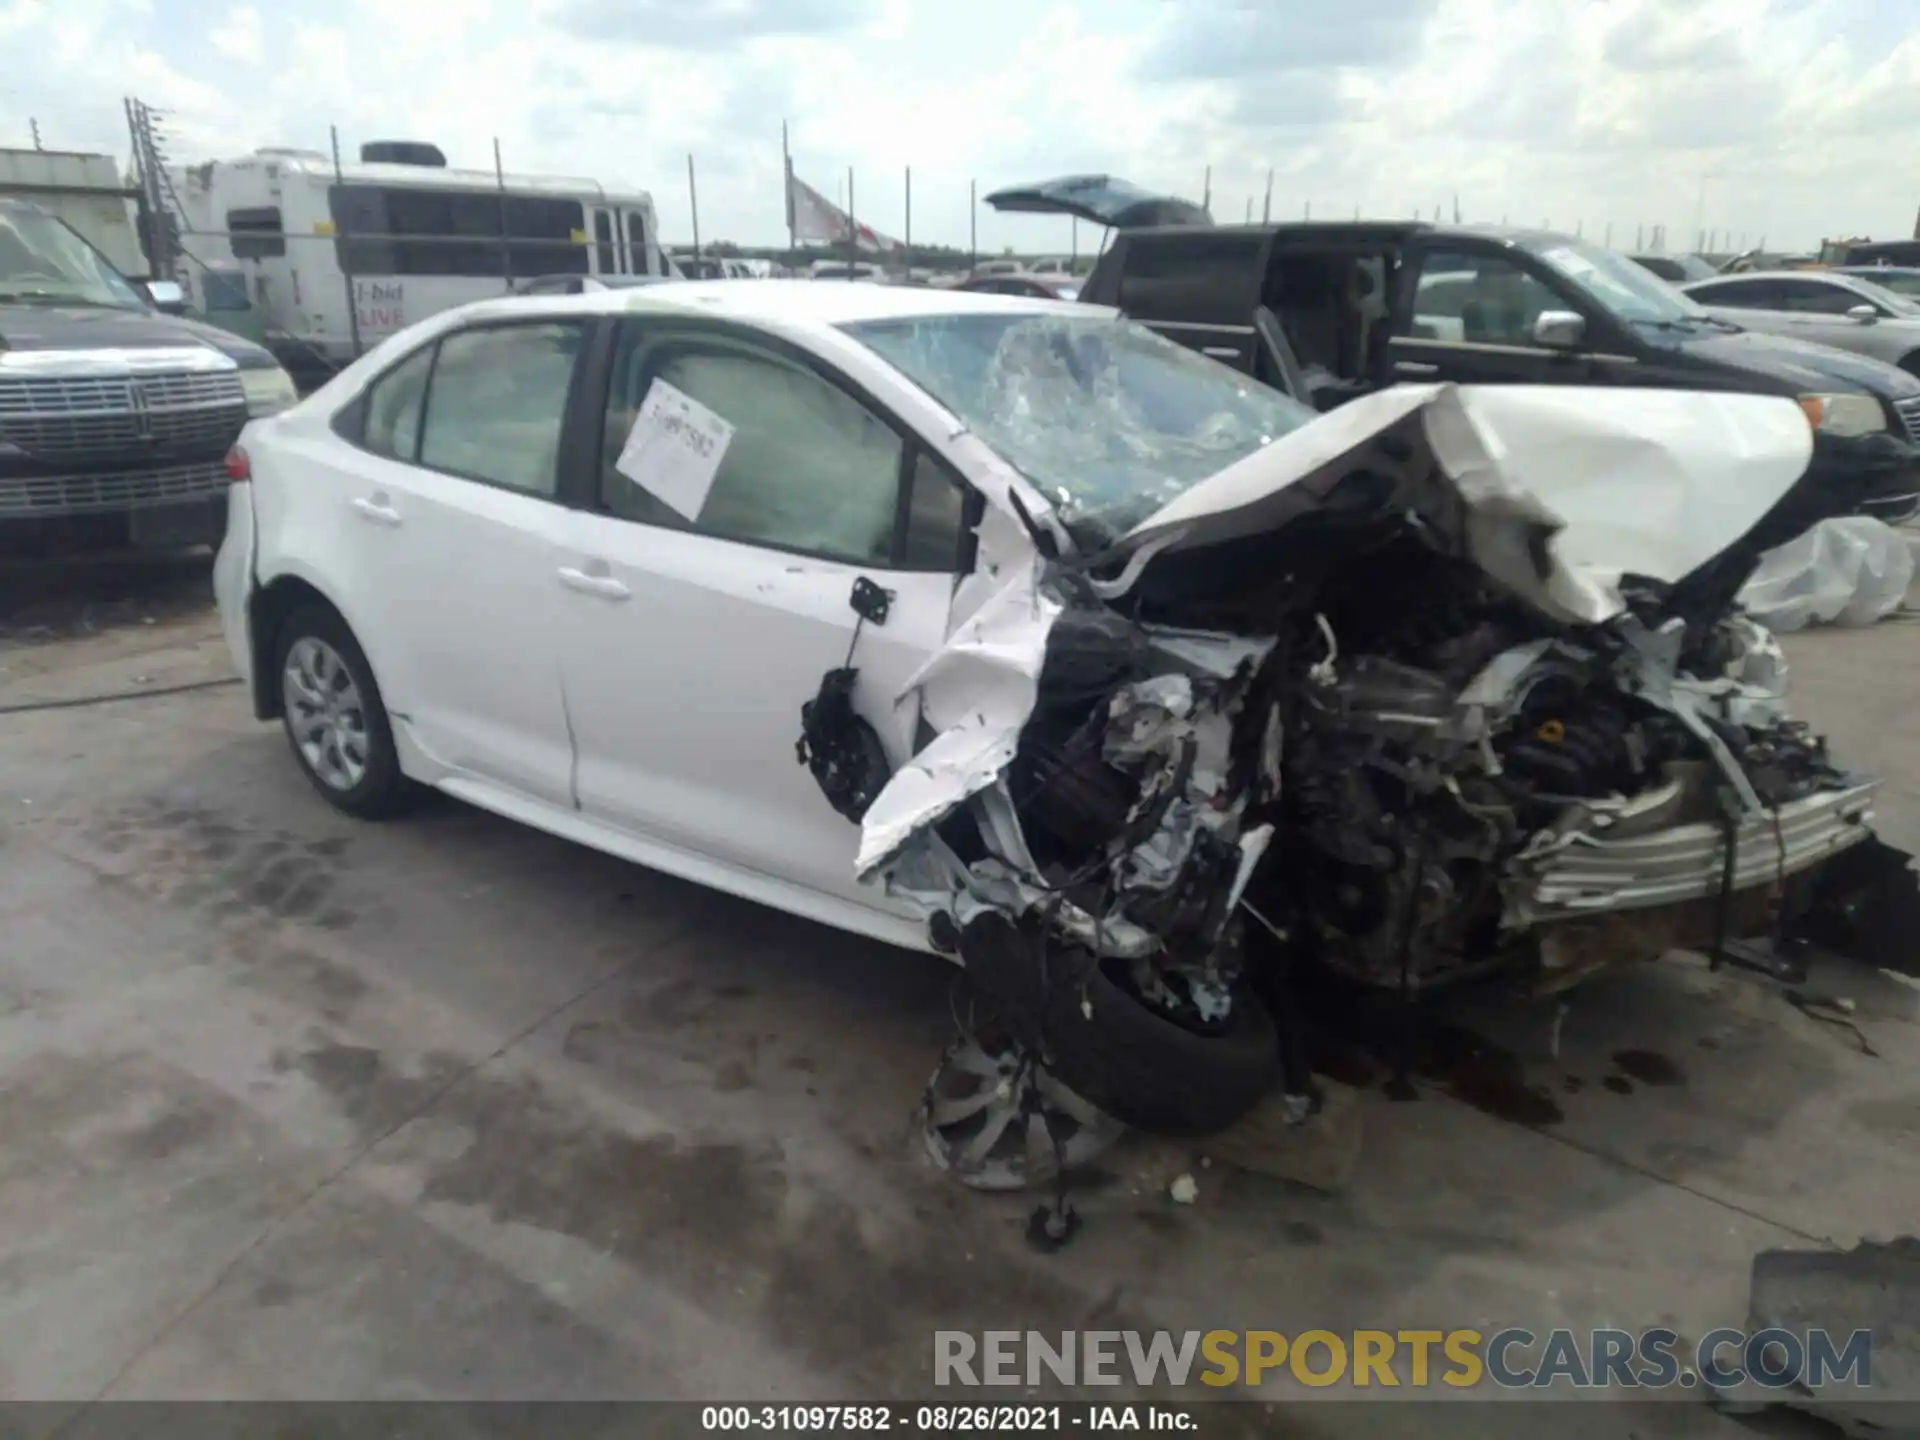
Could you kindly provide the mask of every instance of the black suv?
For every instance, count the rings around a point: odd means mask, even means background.
[[[292,383],[267,351],[224,330],[159,311],[156,284],[143,292],[62,220],[28,203],[0,197],[0,549],[21,541],[31,554],[65,546],[217,543],[224,534],[228,483],[224,457],[250,416],[271,413],[295,401]]]
[[[1825,514],[1854,509],[1896,520],[1920,507],[1920,380],[1884,363],[1810,343],[1754,333],[1713,316],[1623,254],[1564,235],[1541,231],[1401,222],[1140,225],[1107,204],[1098,177],[1078,177],[987,197],[998,209],[1075,214],[1116,228],[1079,300],[1111,305],[1169,337],[1324,408],[1396,382],[1527,383],[1636,386],[1774,394],[1799,400],[1815,429],[1815,457],[1800,504]],[[1139,192],[1124,186],[1125,201],[1139,213]]]

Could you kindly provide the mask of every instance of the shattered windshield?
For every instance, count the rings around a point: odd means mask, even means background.
[[[140,296],[119,273],[71,229],[50,216],[29,208],[0,207],[0,301],[54,303],[145,309]]]
[[[966,313],[853,323],[842,328],[936,398],[1055,503],[1077,544],[1089,552],[1104,548],[1200,481],[1315,418],[1314,410],[1131,322],[1100,314]]]

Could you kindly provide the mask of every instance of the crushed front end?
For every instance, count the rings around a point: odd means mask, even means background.
[[[1785,662],[1772,636],[1731,607],[1732,586],[1698,580],[1774,498],[1702,489],[1693,532],[1639,544],[1618,526],[1580,525],[1581,495],[1542,496],[1526,482],[1553,453],[1557,404],[1512,392],[1479,408],[1450,387],[1373,397],[1311,426],[1187,495],[1105,552],[1013,564],[917,682],[938,737],[890,780],[864,821],[860,871],[924,909],[936,947],[958,954],[1009,1029],[1080,1096],[1132,1125],[1188,1133],[1228,1124],[1267,1091],[1286,1052],[1262,965],[1310,964],[1364,986],[1409,995],[1499,971],[1562,987],[1605,965],[1767,933],[1816,910],[1825,863],[1870,842],[1874,780],[1850,771],[1785,706]],[[1685,470],[1688,423],[1654,400],[1578,437]],[[1718,418],[1769,456],[1774,481],[1804,469],[1806,440],[1755,397],[1724,397]],[[1305,1070],[1294,1055],[1285,1092],[1305,1096]],[[1661,423],[1683,439],[1660,449],[1646,435]]]

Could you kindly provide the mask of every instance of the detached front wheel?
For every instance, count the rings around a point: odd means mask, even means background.
[[[1004,1022],[1043,1054],[1061,1082],[1096,1107],[1135,1128],[1164,1135],[1195,1136],[1218,1132],[1244,1116],[1270,1091],[1278,1069],[1278,1034],[1270,1011],[1246,985],[1236,987],[1226,1016],[1200,1028],[1170,1018],[1110,975],[1088,953],[1046,940],[1034,930],[996,913],[976,918],[961,934],[961,955],[976,983],[995,1004]]]
[[[296,612],[283,624],[276,644],[283,725],[297,762],[315,788],[337,809],[360,818],[375,818],[391,813],[404,797],[404,784],[387,716],[369,664],[344,621],[331,611],[313,606]]]

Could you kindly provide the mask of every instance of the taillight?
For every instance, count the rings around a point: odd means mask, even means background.
[[[251,477],[250,459],[244,449],[236,443],[227,453],[225,460],[225,474],[231,483],[241,483],[249,481]]]

